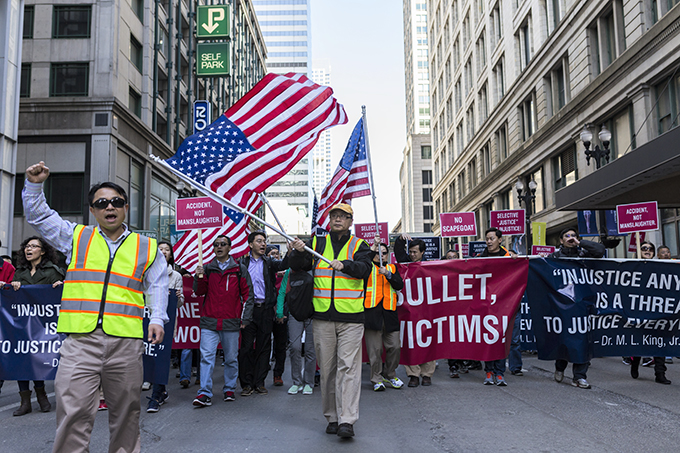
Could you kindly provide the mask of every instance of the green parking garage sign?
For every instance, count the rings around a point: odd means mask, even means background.
[[[197,75],[200,77],[212,77],[229,75],[231,66],[230,61],[229,43],[224,42],[218,43],[197,43]]]
[[[197,39],[216,39],[229,37],[230,33],[230,10],[228,5],[213,5],[209,6],[197,6]]]

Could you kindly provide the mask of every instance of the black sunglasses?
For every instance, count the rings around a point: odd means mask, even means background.
[[[213,247],[225,247],[229,245],[227,242],[214,242],[213,245]]]
[[[125,206],[126,202],[124,198],[118,197],[114,197],[111,199],[101,198],[93,202],[91,206],[97,209],[103,210],[107,208],[110,202],[114,208],[121,208]]]
[[[652,247],[646,246],[642,246],[641,249],[641,251],[652,251],[653,249]]]

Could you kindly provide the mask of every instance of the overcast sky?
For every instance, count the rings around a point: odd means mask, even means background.
[[[391,230],[400,218],[401,210],[399,171],[406,141],[405,120],[403,21],[402,0],[311,0],[312,46],[312,59],[328,62],[331,67],[331,85],[338,101],[343,104],[349,119],[349,124],[332,128],[332,172],[336,168],[352,131],[361,116],[361,106],[366,105],[369,140],[376,190],[378,216],[381,222],[387,221]],[[355,223],[374,223],[372,201],[370,196],[351,201],[355,212]]]

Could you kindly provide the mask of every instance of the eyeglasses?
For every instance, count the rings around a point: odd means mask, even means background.
[[[225,247],[229,245],[227,242],[214,242],[213,245],[213,247]]]
[[[330,219],[334,220],[337,219],[351,219],[352,217],[351,215],[345,214],[341,214],[337,213],[335,214],[331,214],[329,215]]]
[[[653,251],[653,248],[648,246],[642,246],[641,249],[641,251]]]
[[[390,253],[388,252],[381,252],[381,255],[387,255]]]
[[[23,247],[26,249],[40,249],[43,247],[39,245],[30,244],[28,244]]]
[[[111,199],[101,198],[93,202],[91,206],[97,209],[103,210],[107,208],[110,202],[114,208],[121,208],[125,206],[126,202],[124,198],[118,197],[114,197]]]

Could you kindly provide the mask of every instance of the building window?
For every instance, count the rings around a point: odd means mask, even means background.
[[[432,202],[432,188],[423,188],[422,191],[423,196],[422,201],[425,202]]]
[[[535,199],[534,204],[535,208],[534,212],[536,213],[541,211],[545,209],[545,187],[543,175],[543,167],[536,171],[531,174],[531,179],[537,183],[537,186],[535,194]]]
[[[510,202],[511,190],[508,190],[500,194],[500,207],[499,205],[500,210],[509,210],[510,208]]]
[[[84,180],[84,173],[51,173],[49,178],[43,183],[43,189],[47,203],[53,209],[63,215],[74,215],[78,216],[82,215],[85,209]],[[21,193],[24,183],[24,175],[17,174],[15,192],[15,216],[24,216],[23,205],[21,198]],[[68,197],[63,195],[68,193]]]
[[[439,158],[436,158],[434,164],[434,183],[435,185],[439,182],[440,178],[440,171],[439,162]]]
[[[140,73],[143,73],[143,47],[141,43],[131,34],[130,36],[129,56],[130,60]]]
[[[490,153],[489,144],[488,144],[483,147],[481,154],[482,156],[483,169],[482,167],[483,175],[486,176],[491,173],[491,158]]]
[[[665,209],[660,209],[661,220],[662,224],[663,244],[669,247],[672,257],[677,258],[679,254],[680,234],[680,209],[670,208]]]
[[[491,34],[492,44],[492,48],[494,48],[499,44],[502,37],[502,29],[501,6],[501,0],[499,0],[495,5],[492,10],[491,27],[492,27]]]
[[[666,78],[654,86],[655,97],[658,99],[657,107],[658,129],[659,136],[678,125],[678,113],[680,110],[680,75],[676,75],[673,79]]]
[[[89,68],[89,63],[54,63],[51,65],[50,78],[50,97],[71,96],[88,96]]]
[[[422,170],[422,184],[425,185],[431,185],[432,183],[432,170]]]
[[[433,206],[431,205],[425,205],[427,206],[423,206],[423,219],[426,220],[432,220],[434,219]]]
[[[465,171],[463,170],[457,177],[458,198],[459,200],[463,198],[467,193],[467,184],[465,178]]]
[[[504,73],[504,56],[502,56],[496,65],[493,70],[493,79],[495,87],[495,96],[494,100],[496,105],[498,104],[505,94]]]
[[[553,164],[554,186],[555,190],[565,187],[573,183],[578,179],[577,166],[576,146],[575,145],[552,159]]]
[[[535,104],[536,106],[535,97],[535,93],[531,93],[520,105],[518,111],[519,116],[520,136],[523,142],[529,139],[536,131],[536,113]]]
[[[595,20],[588,29],[588,39],[590,50],[590,60],[593,75],[596,76],[606,69],[626,48],[623,17],[623,5],[622,0],[613,0],[612,5],[606,12]]]
[[[137,16],[143,24],[144,21],[144,0],[131,0],[131,7],[136,16]]]
[[[143,229],[143,215],[144,193],[144,169],[143,165],[131,160],[130,163],[130,177],[129,210],[129,226],[134,229]]]
[[[470,107],[466,113],[467,133],[467,139],[469,143],[474,136],[476,132],[475,127],[475,119],[474,102]]]
[[[478,70],[478,74],[482,72],[483,68],[485,68],[487,63],[485,37],[485,31],[482,31],[480,38],[477,40],[476,47],[478,66],[477,64]]]
[[[501,126],[503,127],[499,128],[495,134],[496,145],[498,161],[501,162],[507,158],[508,154],[507,139],[507,135],[506,126]]]
[[[91,5],[85,6],[54,6],[53,19],[53,23],[52,38],[90,38],[91,18]]]
[[[562,0],[543,0],[543,10],[546,14],[546,18],[547,34],[550,35],[557,27],[562,18],[563,12],[560,4]]]
[[[528,16],[519,28],[518,32],[515,36],[519,57],[519,68],[521,72],[527,67],[531,60],[533,52],[532,51],[532,45],[531,16]]]
[[[25,39],[33,39],[34,21],[35,12],[34,5],[26,5],[24,10],[23,35],[21,36]]]
[[[20,97],[30,97],[31,73],[31,63],[24,63],[21,67],[20,95]]]
[[[488,117],[488,105],[487,86],[486,82],[479,93],[479,97],[478,101],[479,105],[480,125],[484,123]]]
[[[456,149],[457,157],[461,155],[464,149],[464,141],[463,122],[461,121],[458,125],[456,129],[456,135],[457,145]]]
[[[448,194],[449,192],[449,204],[448,209],[449,211],[453,210],[453,208],[455,204],[455,184],[456,183],[452,182],[449,185]]]
[[[141,95],[135,91],[131,86],[129,89],[129,108],[137,117],[141,118],[141,112],[142,108]]]
[[[561,59],[557,65],[545,78],[547,109],[548,118],[554,116],[560,109],[566,105],[570,97],[569,88],[569,71],[568,59],[565,57]]]
[[[468,165],[468,170],[470,181],[470,186],[472,189],[477,186],[478,179],[477,178],[477,166],[476,159],[472,159],[470,163]]]
[[[629,106],[617,114],[611,119],[605,122],[607,129],[611,132],[612,136],[610,144],[610,160],[623,156],[628,150],[637,148],[633,136],[634,132],[633,113],[633,105]]]
[[[421,159],[431,159],[432,157],[431,150],[431,146],[429,145],[422,145],[421,148]]]

